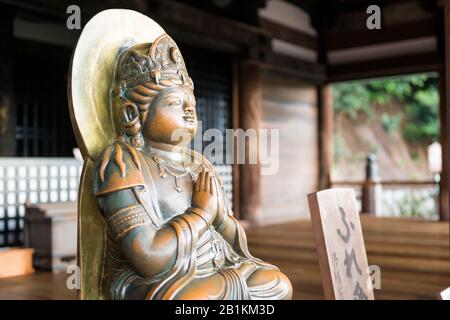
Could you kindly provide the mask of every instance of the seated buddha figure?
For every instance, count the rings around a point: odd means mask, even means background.
[[[188,148],[189,141],[194,137],[197,127],[196,105],[193,89],[193,83],[187,72],[183,58],[176,44],[166,33],[151,43],[136,44],[122,51],[117,60],[113,92],[112,111],[119,133],[114,142],[105,148],[97,160],[94,175],[93,190],[101,213],[107,226],[105,273],[101,284],[106,296],[112,299],[291,299],[292,287],[288,278],[276,267],[252,256],[248,251],[246,237],[243,229],[233,215],[221,182],[209,161],[200,154]],[[182,133],[183,138],[174,138],[173,132]]]

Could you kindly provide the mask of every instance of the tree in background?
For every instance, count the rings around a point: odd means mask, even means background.
[[[403,76],[337,83],[332,85],[333,91],[335,118],[335,159],[333,171],[336,181],[344,179],[359,181],[363,179],[366,155],[373,152],[382,155],[378,160],[384,180],[423,180],[429,174],[426,159],[426,151],[429,144],[439,140],[440,128],[438,78],[436,73]],[[383,211],[391,215],[437,217],[433,188],[412,189],[407,187],[384,191],[383,202]]]
[[[333,85],[334,109],[337,114],[343,114],[355,119],[363,113],[370,118],[374,115],[376,108],[384,108],[381,117],[382,126],[388,132],[392,132],[401,128],[403,137],[411,144],[428,144],[439,139],[440,124],[439,117],[439,103],[438,78],[436,74],[421,74],[417,75],[411,75],[394,78],[385,78],[362,81],[343,82]],[[388,112],[389,107],[393,101],[400,103],[403,107],[402,113],[392,114]]]

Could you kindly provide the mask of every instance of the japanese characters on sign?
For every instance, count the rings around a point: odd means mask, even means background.
[[[319,262],[325,294],[325,298],[344,300],[348,299],[363,300],[374,299],[372,285],[359,216],[356,205],[355,195],[353,189],[330,189],[308,195],[315,240],[319,257]]]

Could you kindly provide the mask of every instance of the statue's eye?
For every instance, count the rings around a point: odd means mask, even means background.
[[[181,100],[179,99],[174,99],[169,101],[169,106],[174,106],[181,105]]]

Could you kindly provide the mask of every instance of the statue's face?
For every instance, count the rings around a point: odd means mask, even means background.
[[[197,121],[195,96],[192,89],[184,86],[174,86],[165,89],[155,97],[150,106],[149,113],[144,123],[142,130],[144,138],[156,142],[165,143],[175,145],[187,145],[195,135],[197,128]]]

